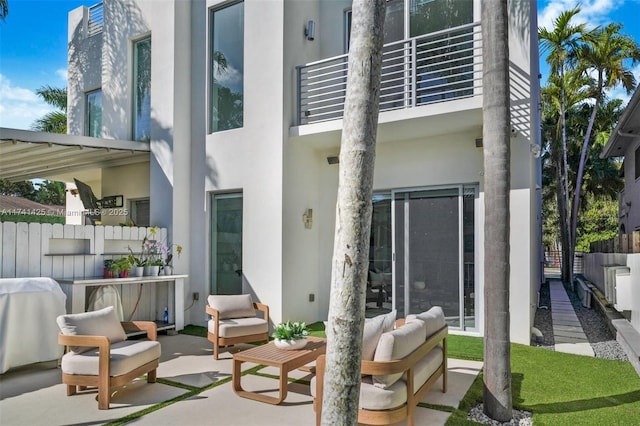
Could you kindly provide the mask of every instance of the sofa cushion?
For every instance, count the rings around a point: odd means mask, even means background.
[[[406,382],[399,380],[388,388],[384,389],[374,386],[371,376],[363,376],[361,384],[359,402],[359,408],[373,410],[382,410],[395,408],[407,402]],[[316,398],[316,375],[311,380],[310,387],[311,397]]]
[[[423,358],[417,362],[414,368],[414,387],[413,392],[415,393],[433,374],[443,362],[443,349],[439,344]],[[407,375],[405,372],[402,379],[406,381]]]
[[[406,322],[409,323],[416,320],[416,319],[424,321],[426,329],[426,338],[428,338],[434,334],[439,330],[446,325],[445,317],[442,308],[439,306],[435,306],[427,311],[419,314],[411,314],[406,316]]]
[[[240,318],[221,320],[219,322],[219,331],[218,336],[228,338],[264,333],[268,333],[268,322],[261,318],[253,317],[251,318]],[[215,320],[208,320],[208,331],[211,333],[215,333]]]
[[[56,321],[61,331],[65,335],[106,336],[112,344],[126,340],[126,334],[120,322],[117,317],[113,305],[105,308],[95,311],[81,313],[61,315],[57,317]],[[82,353],[93,349],[90,347],[83,347],[71,346],[71,351],[75,353]]]
[[[396,310],[392,310],[392,311],[386,314],[380,315],[384,318],[383,327],[383,333],[388,332],[394,329],[397,315],[397,311]]]
[[[362,354],[362,360],[372,361],[379,339],[383,332],[383,328],[385,320],[384,316],[380,315],[372,318],[365,319],[363,331]]]
[[[147,363],[159,358],[161,354],[160,343],[156,341],[143,340],[137,341],[131,340],[118,342],[111,345],[110,358],[110,376],[119,376],[127,373]],[[92,375],[97,376],[99,368],[99,350],[94,348],[80,354],[69,352],[62,357],[61,364],[62,371],[67,374],[82,375]]]
[[[416,320],[410,323],[407,323],[403,326],[381,335],[374,356],[374,361],[388,361],[401,359],[411,353],[426,341],[426,331],[423,320]],[[387,388],[401,378],[403,373],[373,376],[373,382],[375,386]]]
[[[256,317],[256,312],[250,294],[244,294],[242,295],[208,295],[208,305],[220,312],[220,319],[251,317]]]

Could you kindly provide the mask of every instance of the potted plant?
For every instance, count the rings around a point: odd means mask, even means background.
[[[119,270],[117,275],[121,278],[127,278],[129,275],[129,269],[130,271],[132,265],[128,257],[123,257],[117,260],[113,263],[117,264]]]
[[[143,259],[135,256],[130,246],[129,249],[130,254],[128,257],[128,259],[133,268],[132,271],[136,277],[142,277],[144,274],[144,268],[146,265],[146,261]]]
[[[306,337],[310,335],[305,322],[294,322],[288,321],[279,324],[275,327],[272,336],[274,339],[274,343],[278,348],[287,350],[300,349],[306,346],[307,341]]]
[[[112,267],[113,261],[112,259],[105,259],[104,262],[103,274],[103,278],[113,278],[113,275],[111,267]]]
[[[111,278],[124,278],[128,277],[129,273],[129,269],[131,268],[131,264],[127,257],[111,260],[109,268],[111,274]]]

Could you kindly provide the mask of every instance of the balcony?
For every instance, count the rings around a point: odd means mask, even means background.
[[[380,111],[405,110],[437,103],[476,97],[482,94],[482,47],[481,28],[478,22],[384,45],[383,52],[380,103]],[[345,99],[348,65],[348,54],[331,58],[296,67],[297,75],[297,126],[342,119]]]

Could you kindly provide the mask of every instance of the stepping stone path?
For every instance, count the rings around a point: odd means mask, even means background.
[[[553,280],[550,283],[550,294],[553,325],[553,331],[556,351],[574,354],[595,357],[594,352],[583,330],[580,322],[576,315],[562,282]]]

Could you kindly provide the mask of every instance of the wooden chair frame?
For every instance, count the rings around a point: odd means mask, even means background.
[[[146,373],[148,383],[156,383],[156,370],[159,365],[159,360],[157,359],[141,366],[123,375],[115,376],[110,376],[110,351],[111,345],[107,337],[103,336],[77,335],[65,335],[59,332],[58,343],[66,346],[67,353],[70,346],[93,347],[99,347],[99,362],[98,375],[78,375],[62,373],[62,382],[67,385],[67,396],[75,395],[78,390],[83,390],[90,386],[98,387],[98,409],[109,409],[111,388],[121,386]],[[157,331],[156,324],[150,321],[121,322],[124,330],[146,331],[148,339],[153,341],[157,340]]]
[[[206,307],[206,313],[212,316],[212,320],[215,321],[215,333],[208,332],[208,340],[213,343],[214,359],[219,360],[219,348],[222,346],[235,345],[233,344],[244,343],[259,342],[264,341],[266,344],[269,340],[269,332],[233,337],[222,337],[217,335],[219,328],[220,316],[219,311],[208,305]],[[269,320],[269,310],[268,306],[260,303],[253,302],[254,310],[263,312],[264,319],[268,322]]]
[[[414,413],[417,405],[442,374],[443,378],[443,394],[447,389],[447,344],[448,326],[444,327],[430,337],[419,347],[410,354],[400,360],[386,361],[361,361],[361,375],[385,375],[406,372],[407,402],[396,408],[385,410],[370,410],[359,408],[358,413],[358,422],[363,424],[376,425],[384,425],[396,423],[406,418],[408,426],[414,426]],[[443,361],[422,386],[414,392],[413,370],[416,364],[441,342],[443,346]],[[324,373],[326,366],[326,355],[321,355],[316,362],[316,394],[313,405],[316,416],[316,426],[321,424]]]

